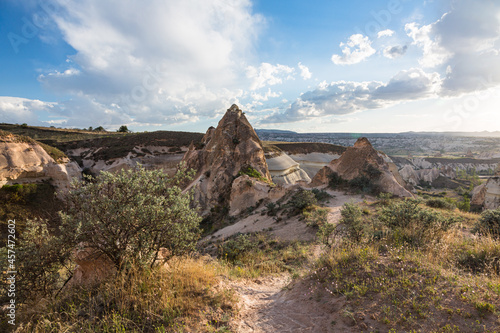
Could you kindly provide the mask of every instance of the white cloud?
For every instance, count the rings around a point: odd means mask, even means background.
[[[66,70],[45,73],[38,78],[45,88],[58,93],[79,96],[78,101],[88,100],[105,108],[112,104],[119,106],[122,114],[133,119],[156,118],[169,120],[179,112],[190,114],[189,108],[195,108],[200,116],[211,116],[216,111],[227,108],[227,104],[235,101],[241,94],[239,86],[245,78],[246,65],[253,54],[254,44],[261,28],[265,22],[261,16],[253,13],[251,0],[237,0],[229,2],[221,0],[196,1],[152,0],[146,3],[137,0],[125,1],[113,0],[107,1],[91,0],[83,2],[71,2],[64,0],[54,0],[59,8],[53,18],[65,41],[76,50]]]
[[[34,100],[23,98],[4,96],[0,96],[0,122],[11,123],[25,123],[42,125],[42,123],[38,120],[39,112],[50,112],[57,107],[57,103],[44,102],[39,100]]]
[[[378,38],[385,37],[391,37],[395,32],[393,30],[388,29],[378,32],[377,36]]]
[[[351,82],[341,81],[329,83],[321,83],[316,89],[302,94],[288,109],[281,113],[276,112],[264,120],[271,123],[285,123],[305,120],[310,118],[353,113],[359,111],[384,108],[410,100],[415,100],[436,97],[439,93],[441,81],[439,74],[435,73],[426,73],[420,69],[413,68],[409,70],[399,72],[385,84],[377,81],[361,82]]]
[[[393,59],[401,57],[405,54],[408,48],[408,46],[406,45],[402,46],[396,45],[398,46],[391,46],[387,47],[383,50],[383,54],[386,58]]]
[[[298,66],[301,72],[300,73],[301,77],[305,80],[307,80],[311,78],[312,77],[312,73],[310,72],[309,68],[304,65],[300,62],[299,61]]]
[[[409,36],[413,38],[415,44],[421,47],[424,52],[420,62],[423,66],[432,67],[442,65],[443,70],[446,74],[441,89],[441,95],[452,97],[467,93],[484,90],[500,84],[500,3],[491,1],[480,1],[465,0],[455,2],[452,10],[444,15],[434,23],[420,27],[415,23],[406,24],[406,29]]]
[[[278,64],[274,65],[267,63],[262,63],[258,68],[253,66],[248,66],[246,72],[247,78],[252,79],[250,87],[251,90],[256,90],[264,87],[269,85],[273,85],[282,84],[284,80],[293,79],[294,69],[288,66]]]
[[[347,44],[341,43],[339,47],[343,47],[342,52],[342,56],[335,54],[331,57],[332,62],[336,64],[349,65],[358,63],[364,60],[372,55],[376,52],[371,46],[371,42],[369,38],[360,34],[353,34],[348,40]]]
[[[260,94],[253,92],[251,94],[252,99],[258,102],[263,101],[267,101],[271,98],[276,98],[281,96],[281,92],[274,92],[269,88],[268,87],[268,91],[263,94]]]
[[[419,61],[420,64],[425,67],[435,67],[444,63],[452,57],[453,53],[446,49],[440,43],[441,37],[433,34],[433,26],[432,24],[420,27],[415,23],[409,23],[405,25],[405,30],[409,37],[413,38],[413,44],[421,47],[423,51],[423,57]]]

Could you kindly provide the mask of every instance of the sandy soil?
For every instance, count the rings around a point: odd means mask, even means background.
[[[202,241],[225,239],[237,233],[245,233],[263,231],[267,231],[281,240],[286,241],[291,241],[295,240],[304,241],[309,241],[315,239],[315,231],[307,227],[306,224],[297,217],[289,218],[283,217],[282,221],[276,222],[277,218],[261,214],[263,207],[251,215],[241,220],[234,224],[219,230],[209,237]],[[328,220],[329,223],[337,223],[340,219],[340,210],[345,203],[352,202],[360,202],[364,200],[364,197],[360,195],[347,194],[339,191],[325,190],[334,197],[327,202],[321,204],[329,209]],[[375,200],[372,198],[366,197],[367,200]]]
[[[284,275],[277,277],[267,277],[252,281],[242,281],[232,282],[232,286],[240,299],[240,307],[239,314],[233,323],[233,328],[236,332],[243,333],[279,332],[288,333],[315,332],[359,332],[360,328],[352,317],[344,309],[344,300],[340,297],[321,297],[322,292],[311,289],[307,282],[303,281],[291,284],[288,276]]]
[[[325,297],[326,290],[314,290],[311,286],[316,284],[309,281],[292,282],[289,275],[281,275],[248,280],[229,281],[230,287],[237,293],[239,300],[239,315],[232,324],[233,328],[236,332],[281,332],[285,333],[318,332],[359,332],[363,330],[363,321],[344,309],[344,302],[342,297],[335,297],[329,294]],[[315,232],[296,217],[284,221],[276,222],[275,218],[258,213],[248,216],[235,224],[222,229],[215,233],[213,239],[226,238],[238,232],[245,233],[266,230],[281,240],[312,240],[315,236]],[[341,206],[348,202],[361,202],[364,198],[358,195],[346,194],[342,192],[327,190],[334,197],[323,205],[331,210],[328,216],[329,223],[339,223]]]

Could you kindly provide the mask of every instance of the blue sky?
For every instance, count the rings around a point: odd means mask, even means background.
[[[124,124],[134,131],[166,129],[203,132],[216,123],[231,104],[237,103],[255,127],[284,129],[306,132],[500,131],[500,3],[492,0],[374,0],[370,1],[226,0],[193,0],[109,1],[29,0],[23,1],[5,0],[0,3],[0,122],[78,128],[103,126],[111,131]]]

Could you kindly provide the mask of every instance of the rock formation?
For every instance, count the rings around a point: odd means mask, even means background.
[[[388,156],[375,150],[367,138],[361,138],[356,141],[353,147],[349,147],[341,156],[339,159],[334,160],[327,166],[321,169],[312,180],[311,185],[316,186],[328,183],[330,174],[336,173],[342,178],[349,181],[362,176],[367,177],[371,182],[379,187],[382,192],[387,192],[402,197],[412,197],[413,195],[405,188],[406,184],[402,180],[395,167],[391,168],[389,163],[393,163]]]
[[[495,176],[488,179],[487,182],[475,188],[472,194],[471,204],[477,207],[481,207],[485,209],[496,209],[500,208],[500,169],[497,169]]]
[[[6,184],[23,183],[30,183],[48,181],[60,191],[68,188],[73,177],[81,178],[81,170],[75,162],[71,162],[67,160],[59,164],[38,144],[33,140],[24,140],[14,135],[8,135],[0,137],[0,187]]]
[[[266,154],[266,162],[267,162],[270,174],[274,183],[279,184],[287,185],[288,184],[294,184],[302,181],[308,183],[312,180],[305,171],[301,169],[300,164],[291,158],[290,156],[283,152],[280,153]]]
[[[209,209],[216,206],[223,207],[228,207],[230,203],[233,181],[239,176],[241,171],[255,175],[265,182],[270,182],[271,178],[264,155],[264,151],[260,140],[243,113],[236,105],[232,105],[220,121],[216,129],[212,127],[208,129],[200,144],[202,149],[197,149],[193,143],[182,160],[190,170],[194,168],[197,172],[195,178],[187,188],[195,188],[195,200],[201,208],[203,213],[207,213]]]
[[[73,252],[73,259],[77,265],[76,266],[72,276],[67,286],[69,287],[90,286],[97,284],[113,274],[116,270],[114,264],[105,256],[96,252],[89,248],[82,247],[77,249]]]

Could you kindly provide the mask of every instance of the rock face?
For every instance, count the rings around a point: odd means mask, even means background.
[[[81,170],[75,162],[66,161],[60,164],[56,163],[54,159],[39,145],[35,142],[24,142],[13,135],[5,137],[1,137],[0,148],[0,187],[6,184],[23,183],[30,183],[46,181],[50,182],[58,191],[68,189],[72,178],[75,177],[81,179]]]
[[[114,264],[109,259],[102,255],[97,255],[96,252],[91,249],[83,247],[74,251],[73,255],[73,259],[77,265],[74,270],[73,275],[68,284],[69,287],[78,286],[89,286],[97,284],[113,274],[116,270]]]
[[[217,206],[223,207],[228,206],[230,202],[233,182],[240,172],[248,167],[260,173],[263,180],[271,181],[271,176],[268,169],[261,142],[254,130],[238,106],[232,105],[221,120],[216,128],[210,127],[201,141],[202,148],[198,149],[192,144],[182,160],[188,168],[196,169],[197,173],[194,180],[187,188],[195,188],[195,200],[201,206],[202,214],[207,213],[210,208]]]
[[[235,179],[231,186],[230,207],[229,215],[232,216],[240,214],[245,209],[256,205],[262,200],[270,201],[277,200],[285,194],[286,190],[284,187],[280,186],[270,187],[269,184],[255,179],[247,175],[243,175]]]
[[[390,166],[391,160],[388,156],[375,150],[367,138],[361,138],[356,141],[353,147],[349,147],[341,156],[339,159],[333,160],[330,164],[319,171],[312,180],[311,185],[316,186],[328,183],[328,176],[333,173],[337,173],[342,178],[346,180],[352,180],[361,176],[365,176],[378,186],[382,192],[387,192],[402,197],[412,197],[413,195],[405,188],[406,184],[397,182],[399,178],[402,183],[402,179],[395,168]]]
[[[435,184],[435,181],[443,177],[453,180],[457,178],[456,170],[475,170],[478,172],[492,172],[498,163],[497,159],[483,159],[464,158],[456,159],[434,158],[412,158],[408,159],[404,158],[394,157],[393,159],[398,168],[401,175],[406,182],[414,186],[420,185],[422,183],[427,183],[433,186],[439,184]]]
[[[475,188],[473,192],[473,196],[471,202],[474,206],[479,206],[485,209],[495,209],[500,208],[500,176],[490,177],[487,182]]]
[[[288,155],[285,153],[280,154],[274,154],[272,155],[266,154],[266,162],[267,162],[270,174],[274,183],[286,185],[290,184],[294,184],[302,181],[308,183],[312,180],[305,171],[301,169],[300,164],[294,160]]]

